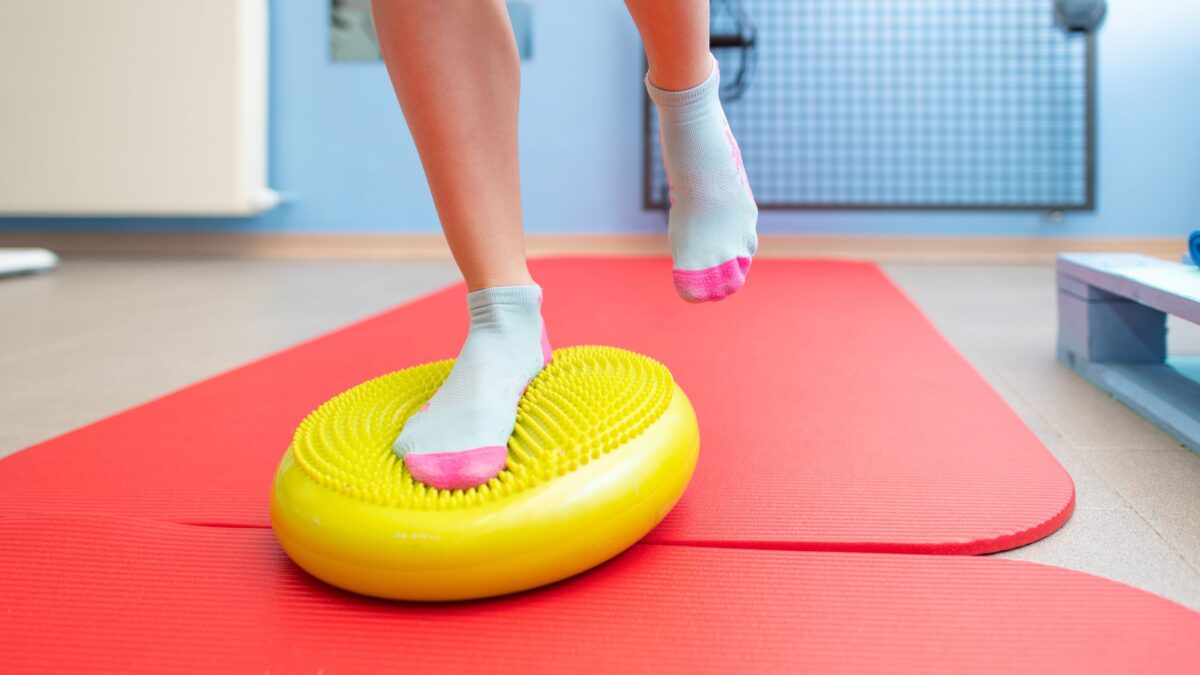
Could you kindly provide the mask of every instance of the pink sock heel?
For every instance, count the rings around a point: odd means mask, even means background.
[[[681,298],[690,303],[697,303],[721,300],[736,292],[744,285],[751,263],[751,257],[737,257],[713,267],[701,270],[673,270],[672,275],[675,287]]]
[[[409,453],[404,458],[405,465],[413,478],[431,487],[448,490],[467,489],[481,485],[495,477],[505,468],[507,461],[507,446],[488,446],[464,451],[440,453]]]

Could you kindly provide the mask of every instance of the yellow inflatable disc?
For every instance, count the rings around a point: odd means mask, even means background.
[[[329,400],[302,422],[276,473],[271,502],[272,526],[284,550],[301,568],[332,585],[367,595],[406,600],[451,600],[483,597],[519,591],[569,577],[609,559],[636,542],[662,520],[683,493],[695,468],[699,441],[694,409],[665,366],[647,357],[615,348],[587,346],[555,350],[553,363],[533,380],[520,403],[506,470],[486,484],[469,490],[436,490],[414,481],[390,447],[406,420],[426,402],[449,373],[452,360],[418,366],[368,381]]]

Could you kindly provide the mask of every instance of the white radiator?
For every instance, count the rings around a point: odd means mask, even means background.
[[[268,37],[267,0],[22,0],[5,3],[0,16],[0,215],[242,215],[262,212],[278,203],[278,195],[267,187],[267,107]]]

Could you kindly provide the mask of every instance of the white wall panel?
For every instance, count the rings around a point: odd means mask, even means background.
[[[22,0],[5,3],[0,22],[0,214],[61,215],[233,215],[259,213],[278,202],[277,194],[267,188],[267,0]]]

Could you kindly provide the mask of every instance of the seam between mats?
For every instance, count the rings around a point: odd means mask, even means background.
[[[966,543],[916,544],[878,544],[869,542],[821,543],[792,542],[786,541],[682,540],[638,541],[633,543],[652,546],[810,552],[894,554],[901,555],[960,555],[971,556],[995,553],[1023,546],[1051,535],[1063,526],[1074,511],[1075,499],[1073,494],[1069,503],[1060,511],[1043,522],[1021,531],[987,539],[974,540]],[[162,521],[133,518],[133,520],[148,520],[192,527],[227,529],[246,529],[269,530],[272,526],[249,523],[231,523],[196,521]]]
[[[1053,534],[1063,527],[1073,514],[1077,501],[1073,490],[1071,498],[1061,510],[1045,520],[1023,530],[985,539],[978,539],[965,542],[954,542],[915,544],[882,544],[870,542],[807,543],[803,542],[773,541],[698,540],[692,541],[667,539],[656,541],[638,541],[646,545],[763,550],[859,553],[927,554],[932,555],[983,555],[1010,550],[1036,542]]]

